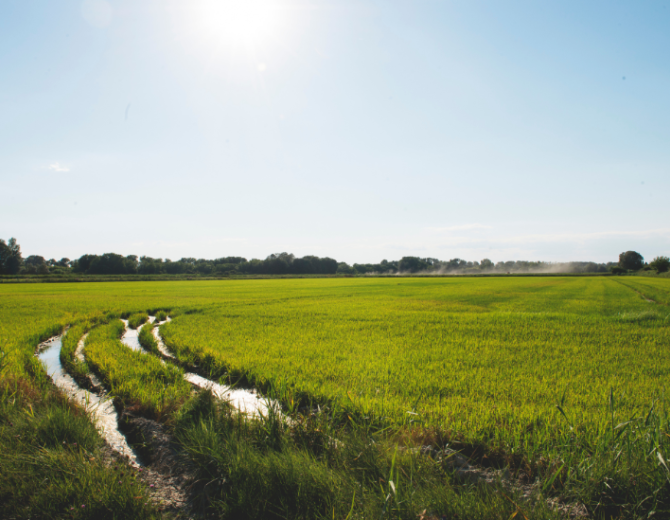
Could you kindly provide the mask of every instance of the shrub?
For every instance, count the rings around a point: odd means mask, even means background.
[[[663,256],[655,257],[653,261],[649,263],[649,266],[654,269],[659,273],[663,273],[670,270],[670,258]]]

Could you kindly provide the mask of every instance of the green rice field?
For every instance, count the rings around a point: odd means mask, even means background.
[[[10,443],[10,417],[52,402],[51,413],[67,406],[56,397],[38,397],[53,391],[34,353],[38,342],[69,327],[78,335],[91,330],[86,342],[86,364],[66,363],[80,379],[87,369],[97,373],[120,405],[164,424],[174,433],[194,471],[209,475],[226,467],[232,480],[246,460],[240,481],[254,488],[249,496],[221,488],[197,508],[224,518],[419,518],[454,518],[565,517],[576,503],[591,517],[618,518],[664,517],[670,510],[670,470],[665,462],[669,449],[670,279],[648,277],[512,277],[416,277],[25,284],[0,284],[0,342],[3,385],[0,442]],[[280,434],[273,448],[258,448],[273,436],[225,419],[227,412],[202,404],[207,397],[193,393],[182,377],[186,366],[222,383],[254,388],[278,400],[286,413],[315,432],[326,432],[357,451],[363,435],[385,448],[372,457],[370,465],[386,477],[357,476],[358,459],[336,450],[327,456],[296,439],[295,426]],[[447,467],[438,473],[409,457],[407,447],[426,445],[450,446],[468,457],[472,465],[511,472],[512,479],[534,488],[522,497],[508,485],[505,499],[484,486],[461,483]],[[133,329],[158,312],[171,314],[173,320],[160,326],[160,334],[177,361],[161,365],[153,347],[150,352],[131,352],[119,342],[121,317],[129,317]],[[241,508],[255,493],[276,496],[308,495],[314,486],[310,500]],[[0,456],[0,468],[15,466],[39,479],[40,471],[4,454]],[[281,481],[307,479],[295,489],[252,475],[262,467]],[[404,499],[387,483],[398,467],[404,468],[394,482],[410,480]],[[15,487],[0,470],[0,503]],[[212,456],[223,439],[237,462]],[[207,408],[212,425],[204,429],[199,406]],[[68,336],[63,353],[72,356],[76,341]],[[145,504],[139,514],[148,517],[162,513]],[[561,509],[547,504],[554,499],[569,505]],[[34,450],[62,449],[35,445]],[[28,458],[32,447],[23,446]]]

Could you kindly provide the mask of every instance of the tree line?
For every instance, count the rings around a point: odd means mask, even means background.
[[[328,257],[306,256],[298,258],[288,253],[271,254],[265,259],[248,259],[241,257],[223,257],[211,260],[188,257],[175,260],[132,255],[125,256],[114,253],[107,253],[100,255],[86,254],[75,260],[65,258],[48,260],[38,255],[31,255],[24,259],[20,247],[14,237],[7,242],[0,238],[0,274],[11,275],[63,275],[68,274],[89,275],[179,275],[214,276],[247,275],[347,275],[440,274],[587,273],[607,273],[622,274],[642,270],[655,271],[659,273],[670,271],[670,258],[662,256],[658,257],[646,264],[642,255],[632,250],[620,254],[618,262],[599,263],[591,262],[572,262],[558,263],[535,261],[500,261],[495,263],[489,259],[478,261],[468,261],[458,258],[446,260],[408,256],[392,261],[383,260],[375,264],[347,264]]]

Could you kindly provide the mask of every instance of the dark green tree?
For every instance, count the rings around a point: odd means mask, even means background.
[[[482,270],[486,270],[493,269],[494,265],[494,264],[490,259],[486,258],[480,261],[480,267]]]
[[[421,271],[427,270],[431,264],[430,264],[424,259],[417,257],[402,257],[399,263],[399,271],[404,272],[415,273]]]
[[[27,266],[32,266],[37,267],[41,265],[46,264],[46,261],[44,257],[37,255],[29,255],[24,261],[24,265]]]
[[[353,267],[344,262],[340,262],[342,263],[339,263],[336,272],[336,274],[344,274],[348,275],[351,274],[355,274],[355,271]]]
[[[620,254],[619,257],[619,267],[628,270],[637,271],[641,269],[644,265],[644,258],[638,253],[634,251],[627,251]]]
[[[92,262],[97,258],[97,255],[84,254],[79,259],[72,261],[72,270],[77,273],[84,273],[88,272]]]
[[[22,266],[23,262],[20,247],[15,238],[10,238],[7,244],[0,238],[0,273],[5,274],[18,274]]]
[[[47,263],[43,256],[36,255],[30,255],[25,259],[23,264],[23,268],[21,272],[27,274],[48,274],[49,271]]]
[[[159,274],[163,272],[163,260],[160,258],[156,259],[145,256],[140,257],[140,262],[137,271],[140,274]]]
[[[659,273],[663,273],[670,270],[670,258],[665,256],[657,256],[648,264]]]
[[[0,239],[0,274],[9,274],[6,268],[6,263],[11,254],[11,250],[4,240],[5,239]]]

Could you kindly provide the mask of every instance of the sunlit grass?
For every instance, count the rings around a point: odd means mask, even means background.
[[[107,325],[103,325],[92,330],[86,339],[85,346],[86,359],[90,367],[99,374],[114,398],[119,400],[124,406],[148,417],[159,419],[165,418],[170,412],[178,408],[190,394],[192,388],[184,379],[182,370],[171,365],[162,364],[157,358],[128,348],[118,339],[123,330],[123,325],[121,321],[116,320]]]
[[[71,455],[54,458],[63,468],[78,467],[82,477],[69,488],[51,470],[55,465],[38,450],[61,450],[62,442],[95,445],[100,439],[68,430],[68,420],[78,429],[89,421],[63,400],[52,402],[46,429],[27,419],[16,435],[6,425],[16,417],[29,417],[49,383],[33,351],[39,342],[71,325],[60,358],[73,374],[95,370],[120,404],[141,415],[169,421],[200,480],[213,483],[202,489],[205,510],[245,517],[347,517],[418,518],[424,509],[452,518],[550,517],[543,496],[585,503],[593,516],[637,517],[667,515],[670,496],[667,467],[669,431],[665,385],[669,374],[670,280],[635,277],[485,278],[481,279],[338,279],[2,285],[0,294],[0,379],[22,381],[35,391],[32,398],[14,401],[15,409],[0,417],[1,485],[8,511],[36,518],[42,507],[53,517],[62,517],[64,501],[91,499],[113,473],[102,467],[88,474]],[[74,362],[76,343],[87,330],[113,315],[144,317],[150,309],[172,309],[173,322],[161,327],[168,345],[181,360],[224,380],[251,382],[280,400],[293,419],[290,427],[277,421],[246,422],[218,405],[194,416],[190,389],[179,369],[163,365],[154,355],[130,350],[118,340],[123,325],[117,320],[92,329],[86,341],[87,365]],[[450,469],[433,467],[422,457],[394,451],[424,444],[455,447],[477,464],[509,468],[512,475],[527,475],[540,499],[519,509],[500,493],[455,481]],[[19,462],[6,462],[16,447],[12,435],[26,436],[22,450],[35,447],[32,470],[4,471]],[[110,490],[102,494],[136,517],[151,517],[151,509],[137,509]],[[145,349],[156,352],[150,326],[143,326],[138,337]],[[49,487],[36,485],[47,477],[66,500],[50,500]],[[304,407],[320,403],[323,414]],[[389,497],[391,479],[399,491]],[[78,485],[83,494],[72,495]]]
[[[133,314],[128,317],[128,324],[129,328],[133,329],[137,329],[141,325],[145,323],[148,319],[148,315],[145,311],[140,313]]]

